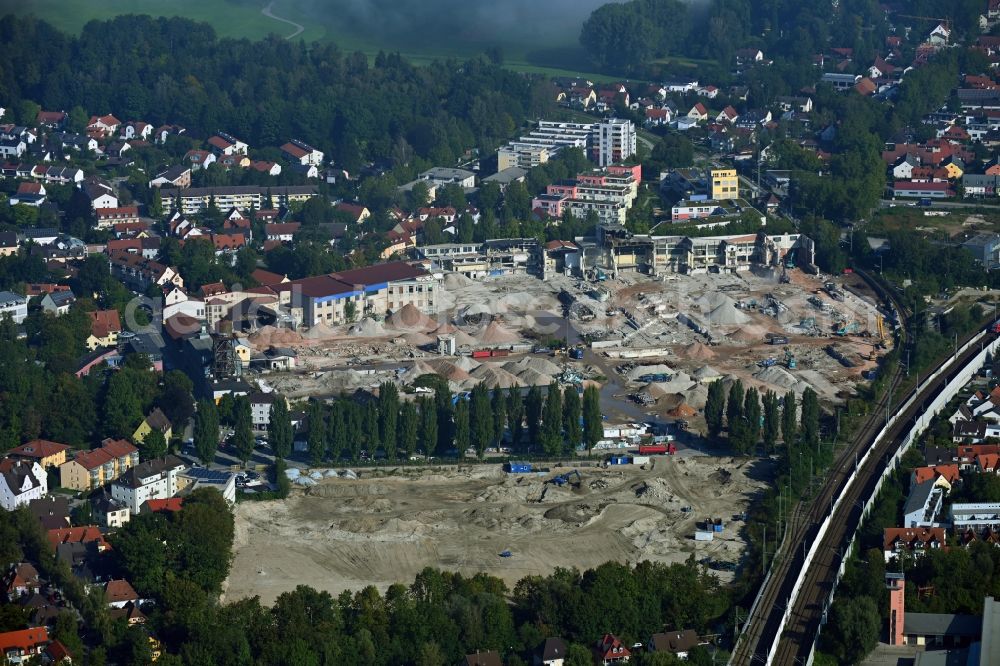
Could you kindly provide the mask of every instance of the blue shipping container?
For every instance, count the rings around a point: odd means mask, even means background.
[[[511,462],[505,464],[505,471],[516,474],[525,473],[529,473],[533,470],[531,464],[526,462]]]
[[[612,465],[625,465],[630,463],[629,457],[625,456],[611,456],[609,463]]]

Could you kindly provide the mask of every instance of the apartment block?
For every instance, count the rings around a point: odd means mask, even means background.
[[[739,178],[735,169],[714,169],[710,171],[711,186],[710,197],[717,201],[739,199]]]
[[[234,208],[241,210],[259,210],[287,206],[293,203],[302,202],[318,195],[317,186],[283,186],[267,187],[245,186],[209,187],[181,189],[177,188],[161,188],[158,193],[163,210],[171,210],[179,197],[180,203],[180,212],[184,215],[193,215],[198,214],[208,207],[213,200],[218,209],[224,211]]]
[[[128,470],[137,465],[139,461],[138,449],[125,440],[104,439],[101,447],[88,451],[78,452],[73,459],[59,466],[61,487],[85,491],[96,489],[118,478]]]
[[[513,141],[498,150],[498,169],[514,166],[530,168],[550,159],[560,150],[567,147],[580,148],[602,167],[628,159],[636,152],[636,128],[630,120],[612,118],[598,123],[576,123],[539,120],[537,128]]]
[[[417,249],[421,257],[430,261],[432,270],[440,270],[458,272],[472,278],[495,276],[525,274],[545,278],[545,265],[542,246],[536,238],[522,238],[520,239],[501,239],[487,240],[482,243],[454,243],[422,246]]]

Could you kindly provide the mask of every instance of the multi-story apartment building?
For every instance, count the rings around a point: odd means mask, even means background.
[[[636,199],[638,183],[637,179],[638,171],[630,168],[619,168],[614,171],[608,170],[585,173],[572,180],[559,181],[548,186],[545,194],[535,198],[532,203],[532,209],[541,209],[553,217],[560,217],[567,212],[575,217],[584,218],[593,210],[601,223],[624,224],[627,211]]]
[[[161,188],[158,193],[163,210],[171,210],[179,197],[180,203],[180,212],[184,215],[195,215],[207,208],[213,200],[218,209],[224,211],[234,208],[241,210],[259,210],[272,207],[287,206],[292,203],[301,202],[318,195],[317,186],[285,186],[267,187],[245,186],[207,187],[180,189],[176,188]]]
[[[710,171],[711,187],[710,195],[712,199],[717,201],[739,199],[739,179],[736,169],[714,169]]]
[[[545,266],[542,245],[534,238],[486,240],[482,243],[453,243],[422,246],[418,248],[418,253],[424,258],[430,261],[433,270],[444,270],[462,273],[473,278],[504,275],[527,274],[545,278]]]
[[[152,499],[164,499],[174,496],[179,490],[178,475],[186,469],[184,462],[175,456],[169,455],[142,463],[130,469],[111,485],[112,498],[129,509],[132,514],[138,514],[146,501]]]
[[[98,488],[114,480],[139,463],[138,449],[125,440],[109,439],[104,440],[101,447],[88,451],[78,452],[73,459],[60,466],[60,485],[65,488],[86,491]]]
[[[602,167],[628,159],[636,152],[636,132],[634,124],[628,120],[612,118],[596,123],[579,123],[540,121],[537,128],[502,147],[498,152],[498,169],[514,166],[529,168],[545,162],[563,148],[573,147],[582,149]]]
[[[266,289],[279,296],[279,304],[293,309],[301,307],[303,323],[310,327],[322,323],[333,325],[345,323],[349,320],[349,303],[353,305],[354,316],[358,319],[367,314],[384,315],[410,304],[425,312],[435,312],[438,306],[439,281],[424,269],[402,262],[392,262],[320,276],[316,276],[274,285]]]
[[[712,271],[735,271],[748,270],[752,265],[777,266],[789,252],[795,252],[798,265],[806,266],[814,264],[814,246],[811,239],[801,234],[790,234],[769,236],[764,233],[702,237],[635,235],[620,225],[603,224],[598,226],[595,238],[577,238],[578,257],[568,263],[586,275],[598,270],[615,275],[622,272],[637,272],[656,276],[673,273],[691,274]]]

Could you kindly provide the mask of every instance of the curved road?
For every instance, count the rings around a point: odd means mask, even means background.
[[[274,0],[271,0],[266,6],[261,9],[261,13],[268,18],[288,24],[294,27],[295,31],[286,37],[287,41],[293,39],[303,32],[306,28],[304,26],[291,20],[274,15],[272,11]]]

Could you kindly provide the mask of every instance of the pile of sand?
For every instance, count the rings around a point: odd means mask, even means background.
[[[403,335],[403,339],[408,343],[415,346],[421,346],[429,344],[437,344],[437,339],[418,331],[411,331]]]
[[[690,418],[696,416],[699,411],[688,404],[683,402],[676,407],[668,411],[666,415],[677,418]]]
[[[280,346],[301,343],[303,340],[303,336],[293,330],[284,328],[277,328],[273,326],[264,326],[249,337],[249,341],[255,345],[261,347],[274,346]]]
[[[303,339],[314,340],[325,340],[336,336],[337,332],[323,322],[321,322],[311,327],[302,336]]]
[[[713,358],[717,355],[709,347],[700,342],[696,341],[686,346],[680,350],[680,353],[687,358],[695,360],[708,360]]]
[[[647,385],[646,390],[653,396],[659,398],[670,394],[683,393],[693,388],[695,383],[690,376],[683,372],[680,372],[673,376],[669,382],[654,382]]]
[[[471,376],[479,381],[489,388],[508,388],[512,386],[516,386],[520,387],[525,385],[518,377],[505,370],[501,367],[491,364],[484,364],[472,371]]]
[[[492,345],[511,344],[519,341],[519,336],[513,331],[503,326],[494,320],[489,324],[478,337],[479,341],[483,344]]]
[[[531,368],[527,368],[516,374],[516,375],[525,385],[532,386],[546,386],[550,384],[554,381],[553,376],[539,372]]]
[[[721,374],[711,366],[705,365],[700,368],[693,373],[693,378],[702,382],[713,381],[719,378]]]
[[[437,322],[422,312],[412,304],[408,303],[392,314],[386,321],[386,326],[397,330],[416,331],[424,332],[434,330],[438,326]]]
[[[351,327],[349,331],[351,335],[365,337],[377,337],[386,336],[387,332],[382,323],[366,317],[365,319]]]
[[[726,296],[724,301],[710,311],[708,315],[708,319],[712,324],[719,325],[739,325],[744,324],[750,321],[750,317],[736,307],[735,302]]]
[[[688,404],[697,409],[703,409],[707,403],[708,391],[707,385],[699,384],[684,394],[685,400]]]
[[[435,359],[426,362],[426,365],[430,366],[434,372],[451,381],[464,381],[470,379],[471,375],[464,369],[460,367],[455,363],[445,359]]]
[[[465,345],[471,346],[477,344],[477,340],[466,332],[451,324],[445,323],[432,331],[430,335],[435,337],[442,335],[453,335],[456,341],[456,345],[460,346]]]
[[[769,368],[762,369],[754,375],[754,378],[761,382],[769,384],[785,389],[790,389],[800,394],[809,385],[805,382],[800,380],[794,376],[783,367],[775,365]]]
[[[562,368],[558,365],[545,358],[534,356],[530,356],[514,361],[510,361],[504,364],[503,367],[514,374],[518,374],[526,369],[530,369],[539,373],[551,376],[556,376],[562,373]]]
[[[457,273],[448,273],[443,280],[443,286],[449,290],[457,289],[475,284],[475,282],[463,274]]]
[[[642,365],[638,366],[629,372],[627,376],[630,381],[639,381],[639,377],[649,374],[661,374],[672,375],[675,370],[664,364],[655,364],[651,365]]]
[[[754,325],[749,326],[743,326],[727,336],[730,340],[743,343],[757,343],[762,341],[767,330],[762,327]]]
[[[467,372],[470,372],[480,366],[480,362],[475,360],[468,356],[460,356],[453,362],[455,366]]]

